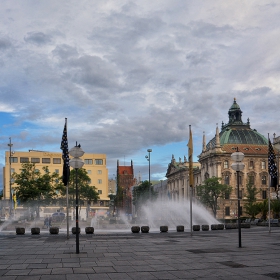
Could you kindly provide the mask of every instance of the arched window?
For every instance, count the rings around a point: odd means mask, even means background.
[[[266,185],[267,184],[267,180],[265,175],[262,175],[261,179],[262,185]]]
[[[228,165],[229,167],[228,163],[228,160],[225,160],[224,163],[224,168],[229,168]]]
[[[255,162],[251,161],[249,163],[249,169],[253,169],[254,167],[254,163]]]
[[[225,184],[228,185],[230,184],[229,175],[225,175],[224,180]]]

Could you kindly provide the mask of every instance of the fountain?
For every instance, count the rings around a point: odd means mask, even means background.
[[[190,229],[190,200],[179,201],[163,200],[163,201],[159,200],[153,203],[149,203],[141,208],[141,218],[136,219],[138,223],[140,222],[150,226],[151,230],[158,230],[160,226],[167,225],[171,229],[176,229],[176,226],[180,225],[184,225],[186,229]],[[192,224],[205,225],[215,224],[219,223],[209,212],[205,207],[198,203],[192,202]]]

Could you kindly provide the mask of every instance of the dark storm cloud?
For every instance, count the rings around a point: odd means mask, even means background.
[[[5,37],[1,38],[0,39],[0,49],[4,50],[9,48],[13,45],[12,44],[9,38],[3,38]]]
[[[26,42],[31,43],[38,45],[42,45],[47,44],[51,42],[52,38],[51,36],[46,34],[42,32],[28,32],[24,39]]]

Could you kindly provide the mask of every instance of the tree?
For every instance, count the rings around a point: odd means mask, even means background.
[[[61,182],[57,173],[53,173],[51,174],[47,166],[43,166],[43,174],[36,168],[35,164],[31,163],[23,163],[21,171],[19,174],[13,173],[12,177],[14,180],[16,195],[17,199],[26,205],[37,208],[37,217],[39,217],[39,200],[41,205],[45,205],[50,204],[53,199],[58,196],[58,192],[61,187]]]
[[[261,215],[261,219],[266,220],[268,211],[268,201],[266,198],[264,201],[257,203],[256,204],[257,209],[258,213],[261,213],[262,217]]]
[[[244,205],[245,213],[248,213],[246,214],[250,215],[251,219],[255,219],[255,217],[259,212],[259,208],[257,204],[256,203],[256,196],[259,192],[255,186],[254,187],[252,183],[249,179],[246,185],[246,192],[247,198],[244,200],[246,201]]]
[[[136,213],[137,213],[141,212],[139,211],[142,205],[146,204],[150,199],[150,195],[152,201],[156,199],[157,198],[157,194],[147,180],[143,182],[138,186],[134,187],[132,192],[133,198],[133,204],[134,204],[136,209]]]
[[[82,168],[78,168],[80,169],[77,169],[77,182],[76,181],[76,170],[74,169],[73,168],[70,172],[69,181],[69,195],[73,203],[74,203],[76,196],[76,183],[77,183],[78,189],[78,193],[79,197],[77,198],[81,201],[82,200],[87,203],[87,218],[88,216],[88,212],[91,202],[95,202],[99,199],[99,195],[97,190],[95,186],[90,186],[90,178],[87,173],[86,169]],[[65,187],[63,192],[64,196],[66,192],[66,188]],[[81,207],[81,202],[80,205]]]
[[[279,218],[280,208],[280,200],[278,199],[274,200],[272,200],[271,203],[271,210],[272,210],[274,214],[274,218],[278,219]]]
[[[197,188],[197,196],[198,196],[201,203],[207,207],[209,207],[213,212],[214,217],[216,218],[217,210],[219,209],[218,204],[218,198],[225,198],[225,194],[231,192],[232,188],[231,186],[223,184],[220,183],[221,179],[217,177],[213,177],[205,180],[203,185],[199,185]]]

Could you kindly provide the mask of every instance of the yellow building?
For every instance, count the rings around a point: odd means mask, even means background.
[[[10,162],[10,152],[8,151],[5,152],[5,165],[3,169],[3,199],[8,200],[10,197],[10,188],[13,194],[13,185],[10,181],[10,176],[13,172],[20,173],[20,169],[22,168],[22,163],[28,163],[26,162],[34,163],[37,169],[42,170],[43,166],[48,166],[50,173],[55,172],[62,176],[63,167],[62,152],[48,152],[32,150],[29,150],[29,152],[25,152],[19,151],[11,152],[11,165]],[[108,170],[106,166],[106,154],[88,154],[86,153],[81,157],[84,162],[83,168],[87,170],[87,173],[91,180],[90,185],[95,186],[98,191],[100,199],[99,199],[98,203],[93,206],[100,207],[107,207],[109,202],[108,193]]]

